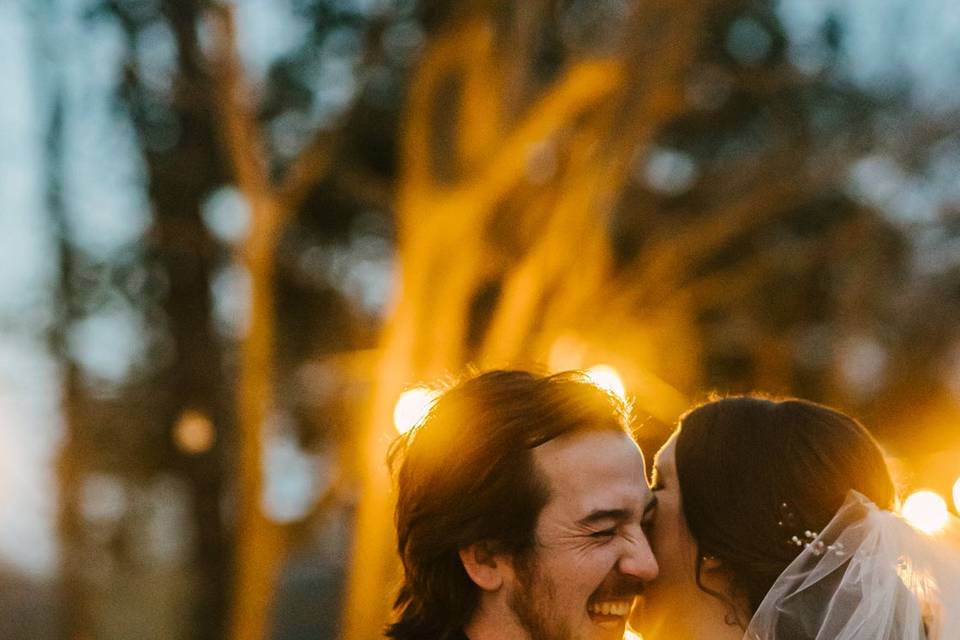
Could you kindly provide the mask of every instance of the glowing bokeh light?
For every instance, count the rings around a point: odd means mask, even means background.
[[[952,494],[955,509],[960,513],[960,479],[959,477],[953,485]]]
[[[437,391],[424,387],[413,387],[403,392],[399,397],[395,405],[393,415],[394,425],[398,433],[405,434],[420,422],[426,415],[438,395]]]
[[[628,627],[625,631],[623,638],[623,640],[643,640],[642,635]]]
[[[589,380],[595,385],[623,399],[626,398],[625,386],[618,372],[611,366],[604,364],[601,364],[588,368],[585,373]]]
[[[173,437],[176,446],[185,453],[195,455],[208,451],[214,444],[216,437],[216,431],[210,419],[200,412],[193,410],[187,410],[182,415],[174,428]]]
[[[902,509],[902,515],[914,527],[928,534],[933,534],[942,530],[948,521],[949,516],[946,503],[942,497],[933,491],[923,490],[911,494],[904,502]]]

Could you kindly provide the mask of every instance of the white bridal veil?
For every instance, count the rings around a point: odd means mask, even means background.
[[[953,517],[944,532],[933,535],[922,533],[891,512],[879,509],[862,494],[851,491],[842,507],[824,530],[814,537],[802,552],[779,577],[760,605],[749,625],[744,640],[934,640],[960,639],[960,521]]]

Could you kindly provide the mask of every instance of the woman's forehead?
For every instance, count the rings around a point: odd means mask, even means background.
[[[654,467],[660,469],[661,474],[665,469],[665,467],[674,467],[674,461],[677,436],[675,431],[657,452],[654,457]]]

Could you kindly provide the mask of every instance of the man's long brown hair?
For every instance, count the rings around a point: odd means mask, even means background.
[[[609,430],[629,432],[629,412],[623,402],[588,382],[581,374],[567,373],[544,377],[521,371],[491,371],[459,384],[442,395],[419,426],[393,443],[388,461],[396,474],[398,496],[395,518],[399,551],[404,567],[404,580],[394,606],[396,620],[387,628],[387,636],[399,640],[440,640],[454,636],[470,619],[478,603],[479,589],[468,577],[459,558],[459,550],[475,544],[485,545],[490,553],[506,554],[522,562],[534,548],[536,522],[549,497],[549,488],[535,467],[532,449],[567,433],[586,430]]]

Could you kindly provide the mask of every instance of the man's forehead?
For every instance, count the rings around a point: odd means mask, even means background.
[[[561,435],[533,449],[534,457],[538,464],[546,466],[564,465],[568,471],[576,467],[583,468],[593,468],[614,467],[625,464],[632,465],[643,464],[643,455],[637,444],[623,431],[582,431]]]
[[[609,431],[571,434],[551,441],[534,450],[534,456],[538,469],[549,483],[552,497],[570,500],[570,506],[585,515],[595,510],[614,509],[641,509],[649,499],[649,489],[645,479],[642,453],[626,433]]]

